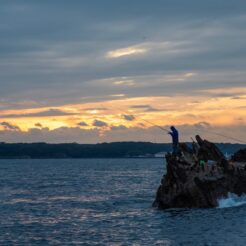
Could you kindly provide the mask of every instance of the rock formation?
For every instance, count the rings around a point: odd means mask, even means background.
[[[240,150],[231,157],[232,161],[239,162],[246,162],[246,149],[241,149],[243,150]]]
[[[206,140],[202,140],[199,136],[196,136],[197,143],[193,141],[192,148],[183,143],[179,145],[180,155],[178,156],[169,153],[166,155],[167,167],[167,171],[161,181],[161,185],[159,186],[153,206],[163,209],[174,208],[210,208],[218,206],[218,199],[227,197],[229,193],[234,193],[240,196],[241,195],[246,192],[246,161],[244,162],[228,161],[216,146],[216,145]]]

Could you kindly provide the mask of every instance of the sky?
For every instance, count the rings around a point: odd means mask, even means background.
[[[169,142],[170,138],[167,133],[153,125],[159,125],[168,130],[172,124],[179,128],[181,141],[188,141],[197,134],[211,141],[222,142],[246,142],[246,17],[246,0],[240,0],[127,0],[20,0],[0,0],[0,142],[48,142],[52,143],[67,142],[90,143],[121,141],[136,141]]]

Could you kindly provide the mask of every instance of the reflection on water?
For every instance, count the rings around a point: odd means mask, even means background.
[[[121,159],[115,160],[97,159],[90,160],[0,160],[0,196],[1,200],[0,209],[1,222],[0,229],[0,245],[165,245],[169,246],[174,245],[245,245],[246,239],[246,206],[230,207],[223,209],[175,209],[164,211],[159,211],[151,207],[158,186],[164,169],[163,160],[159,159]]]

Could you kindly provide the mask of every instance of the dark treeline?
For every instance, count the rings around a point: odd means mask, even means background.
[[[79,144],[75,143],[61,144],[33,143],[17,143],[13,144],[7,143],[0,143],[0,158],[65,158],[115,158],[132,157],[136,157],[148,154],[153,155],[156,153],[163,151],[170,151],[172,145],[168,144],[156,144],[145,142],[117,142],[113,143],[89,144]]]
[[[0,159],[17,158],[38,158],[36,159],[45,158],[114,158],[137,157],[151,157],[155,154],[161,152],[166,152],[171,151],[171,144],[167,143],[161,144],[146,142],[115,142],[113,143],[89,144],[79,144],[75,143],[61,144],[33,143],[0,143]],[[231,154],[241,149],[246,147],[245,145],[235,144],[217,144],[221,150],[225,153]]]

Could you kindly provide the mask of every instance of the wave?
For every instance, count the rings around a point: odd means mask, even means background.
[[[229,193],[227,198],[222,198],[218,200],[218,208],[223,208],[236,207],[241,206],[246,204],[246,194],[244,194],[240,196],[237,195],[233,193]]]

